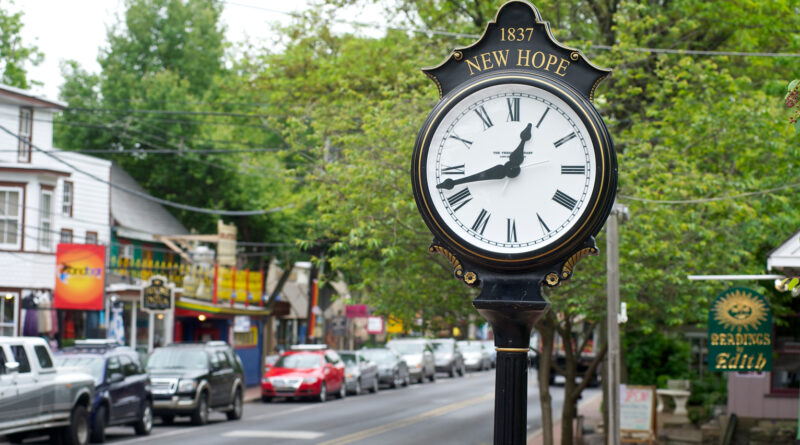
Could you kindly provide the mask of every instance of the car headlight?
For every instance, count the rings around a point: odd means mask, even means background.
[[[269,379],[269,378],[264,377],[263,379],[262,377],[262,383],[271,383]]]
[[[303,379],[303,382],[307,384],[311,384],[316,383],[319,379],[316,377],[307,377]]]
[[[195,390],[197,386],[197,382],[194,380],[180,380],[178,386],[178,392],[192,392]]]

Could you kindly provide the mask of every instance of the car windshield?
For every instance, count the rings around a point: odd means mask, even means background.
[[[276,368],[309,369],[319,367],[321,363],[321,355],[317,354],[293,354],[289,355],[285,355],[279,358],[275,365]]]
[[[452,342],[433,342],[434,350],[435,352],[442,353],[448,353],[452,352],[453,348],[453,346]]]
[[[165,348],[155,349],[147,362],[147,370],[160,369],[206,369],[208,365],[208,358],[204,350],[198,349]]]
[[[388,345],[388,346],[396,351],[401,355],[420,354],[423,352],[424,347],[423,343],[404,343],[392,343]]]
[[[376,349],[366,350],[362,351],[363,356],[367,358],[368,360],[383,364],[388,364],[393,363],[396,359],[395,355],[390,350]]]
[[[104,375],[104,371],[105,359],[102,357],[60,355],[62,356],[56,356],[55,361],[57,367],[70,367],[81,368],[94,377],[96,383],[102,382]]]
[[[466,352],[480,352],[482,349],[482,345],[479,343],[463,343],[465,344],[460,344],[461,349]]]
[[[339,354],[340,356],[347,366],[353,366],[357,364],[356,355],[352,353],[344,353],[340,352]]]

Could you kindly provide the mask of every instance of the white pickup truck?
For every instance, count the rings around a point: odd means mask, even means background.
[[[11,443],[20,443],[27,437],[50,435],[50,444],[85,445],[89,438],[89,412],[94,394],[94,379],[88,374],[65,369],[59,370],[55,368],[49,347],[43,339],[31,337],[0,337],[0,436],[5,436]]]

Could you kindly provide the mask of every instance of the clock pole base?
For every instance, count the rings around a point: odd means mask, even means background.
[[[494,424],[494,445],[525,445],[527,437],[527,399],[530,335],[533,325],[549,307],[549,303],[542,299],[537,285],[534,294],[539,298],[533,301],[483,300],[484,292],[473,303],[478,312],[491,323],[495,337],[495,344],[497,351]]]

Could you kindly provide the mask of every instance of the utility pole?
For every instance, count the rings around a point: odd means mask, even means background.
[[[619,279],[619,233],[618,229],[619,223],[628,220],[629,212],[627,206],[615,203],[606,224],[607,258],[607,339],[608,342],[606,383],[608,399],[606,401],[608,408],[607,443],[611,445],[620,444],[620,346],[618,313],[620,304]]]

